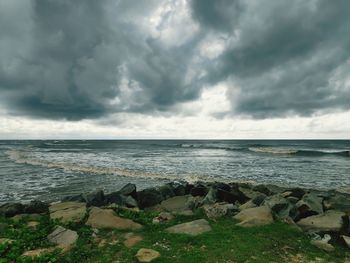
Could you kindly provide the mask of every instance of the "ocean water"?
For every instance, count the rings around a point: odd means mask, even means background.
[[[173,180],[238,182],[269,183],[285,186],[297,186],[309,188],[323,189],[338,188],[350,186],[350,140],[214,140],[112,140],[90,141],[64,140],[56,141],[50,140],[30,141],[0,141],[0,203],[19,200],[26,201],[37,198],[43,200],[57,200],[65,196],[91,191],[97,189],[103,189],[107,192],[115,191],[127,183],[135,183],[139,189],[163,184]]]

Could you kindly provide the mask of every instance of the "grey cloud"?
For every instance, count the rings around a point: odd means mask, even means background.
[[[164,111],[177,102],[191,100],[198,96],[198,86],[185,85],[184,80],[187,68],[195,46],[190,46],[186,43],[178,47],[165,47],[158,39],[143,31],[141,25],[161,2],[151,1],[142,3],[138,1],[52,0],[33,0],[30,5],[22,6],[18,4],[12,5],[9,1],[0,12],[5,13],[11,8],[14,13],[5,20],[6,34],[0,41],[0,45],[7,47],[1,49],[0,58],[6,58],[0,67],[0,91],[2,95],[2,103],[6,105],[10,113],[37,117],[76,120],[87,118],[97,118],[112,113],[125,111],[146,113],[159,110]],[[28,33],[17,38],[11,35],[18,29]],[[25,14],[24,18],[15,13],[17,7]],[[13,20],[19,21],[18,28],[11,28]],[[23,50],[22,54],[18,54],[18,50]],[[14,67],[12,71],[7,70],[12,66]]]
[[[267,2],[261,1],[241,1],[240,5],[243,12],[230,20],[238,20],[234,29],[228,33],[228,37],[237,34],[236,39],[228,43],[227,47],[219,57],[213,61],[208,70],[207,82],[212,84],[225,80],[231,81],[233,85],[240,87],[240,92],[229,92],[234,114],[241,114],[261,118],[291,115],[310,115],[320,110],[329,109],[349,109],[350,88],[341,78],[336,81],[344,83],[341,91],[334,86],[334,75],[340,67],[350,67],[347,63],[350,57],[350,20],[347,13],[350,7],[350,3],[344,0],[330,1],[323,0],[315,1],[283,1],[277,0]],[[220,2],[212,11],[206,14],[207,20],[203,21],[203,16],[198,20],[204,27],[213,26],[212,22],[220,11],[224,12],[225,5]],[[201,1],[194,1],[198,10],[193,13],[200,12]],[[232,1],[226,1],[228,6]],[[222,30],[227,28],[223,25]]]
[[[36,118],[63,119],[75,120],[111,116],[123,112],[134,112],[146,114],[176,114],[180,103],[197,99],[203,88],[222,82],[229,83],[228,97],[232,103],[232,110],[228,113],[216,113],[216,117],[221,118],[225,115],[239,114],[256,118],[266,118],[293,115],[311,115],[316,112],[349,109],[350,90],[348,77],[350,53],[350,19],[347,14],[350,9],[350,2],[346,0],[327,0],[297,1],[277,0],[266,1],[252,0],[189,0],[190,13],[194,22],[199,29],[181,40],[181,34],[167,35],[172,29],[168,22],[179,15],[179,2],[173,0],[151,1],[121,0],[33,0],[29,1],[3,0],[0,4],[0,102],[10,114],[24,115]],[[200,48],[209,46],[208,39],[219,39],[224,41],[223,50],[216,56],[206,56]],[[191,25],[185,23],[180,25],[184,33]],[[161,32],[166,35],[168,41],[163,41]],[[161,17],[150,17],[159,14],[162,9]],[[159,25],[150,24],[157,20]]]

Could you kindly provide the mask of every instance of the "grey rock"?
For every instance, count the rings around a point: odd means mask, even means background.
[[[122,195],[127,196],[132,196],[133,198],[137,198],[136,185],[134,184],[129,183],[127,184],[121,188],[118,192]]]
[[[316,193],[309,193],[304,195],[302,199],[296,203],[296,207],[298,214],[297,220],[303,218],[314,215],[323,213],[323,208],[322,201],[323,203],[323,198],[318,196]]]
[[[137,192],[137,200],[138,204],[141,209],[148,207],[150,207],[160,203],[162,200],[163,202],[163,197],[162,195],[157,189],[153,188],[148,188],[150,189],[146,189],[139,192]]]
[[[131,196],[127,196],[123,198],[123,201],[126,207],[133,208],[138,207],[138,204],[136,200]]]
[[[215,203],[213,204],[209,204],[203,205],[203,208],[205,213],[208,218],[213,219],[228,215],[232,215],[238,212],[239,211],[238,207],[230,203]]]
[[[125,197],[119,192],[111,192],[113,193],[109,193],[104,196],[104,203],[107,204],[116,204],[122,206],[126,205],[125,204],[125,201],[126,197]]]
[[[83,195],[87,206],[103,206],[105,203],[104,198],[104,194],[103,190],[97,190]]]
[[[189,204],[188,201],[190,197],[191,196],[185,195],[187,196],[176,196],[168,199],[161,202],[161,207],[165,210],[169,212],[173,212],[177,213],[186,210],[190,210]]]
[[[326,232],[338,232],[344,227],[344,222],[343,217],[345,217],[346,216],[344,212],[332,210],[328,210],[323,214],[316,215],[301,219],[301,220],[297,222],[297,225],[301,227],[304,231]]]
[[[217,200],[217,194],[218,190],[215,188],[214,187],[210,187],[209,191],[208,192],[202,201],[202,203],[203,205],[208,204],[214,204]]]
[[[24,211],[25,206],[20,203],[6,203],[0,206],[0,214],[1,216],[10,217],[14,216],[18,214],[22,214]]]
[[[211,231],[211,228],[208,222],[204,219],[201,219],[177,225],[167,228],[165,231],[166,231],[170,233],[183,234],[187,234],[192,236],[196,236],[203,233],[210,231]]]
[[[270,224],[274,222],[271,210],[269,207],[265,206],[262,206],[254,208],[249,208],[242,211],[233,217],[241,222],[236,225],[238,225],[244,227],[252,227],[265,225]]]
[[[195,185],[190,191],[190,194],[193,196],[202,196],[205,197],[209,190],[207,186],[200,184]]]
[[[74,244],[77,240],[79,236],[78,236],[77,232],[65,228],[61,226],[57,226],[54,231],[50,234],[48,236],[48,240],[53,243],[65,248],[69,247]]]
[[[289,217],[293,208],[293,205],[286,199],[280,194],[276,194],[276,195],[266,197],[263,203],[262,204],[267,206],[280,218],[284,218]]]
[[[75,202],[63,202],[59,203],[53,204],[49,206],[50,218],[52,219],[56,219],[60,220],[65,223],[72,222],[81,222],[85,216],[86,212],[86,205],[85,203]]]
[[[49,205],[46,203],[38,200],[34,200],[29,203],[30,204],[25,205],[23,212],[26,214],[35,214],[46,213],[50,210],[48,210]]]

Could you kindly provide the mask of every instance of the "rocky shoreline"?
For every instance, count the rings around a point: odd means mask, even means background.
[[[191,216],[196,209],[202,209],[206,217],[211,220],[226,216],[233,217],[232,223],[244,227],[253,227],[267,225],[277,221],[285,222],[294,228],[309,235],[311,244],[321,249],[329,252],[334,250],[334,243],[350,248],[350,228],[349,224],[350,206],[350,194],[334,190],[325,191],[297,188],[287,188],[270,185],[254,185],[246,183],[239,183],[199,182],[192,184],[185,182],[174,182],[157,187],[137,191],[136,185],[128,184],[116,192],[105,193],[101,190],[89,193],[66,197],[60,201],[51,204],[35,200],[27,204],[15,203],[7,203],[0,206],[0,216],[6,217],[17,218],[24,216],[35,216],[39,214],[49,214],[51,219],[57,219],[64,223],[75,222],[81,222],[87,217],[85,224],[95,229],[106,228],[129,229],[140,229],[142,225],[116,215],[113,209],[118,208],[137,212],[141,210],[158,212],[157,216],[153,219],[153,223],[157,224],[171,220],[176,215]],[[165,230],[171,233],[182,233],[194,236],[212,230],[205,218],[170,227]],[[75,232],[60,226],[47,238],[52,242],[62,246],[66,249],[76,241],[78,237]],[[140,262],[150,262],[140,260]]]

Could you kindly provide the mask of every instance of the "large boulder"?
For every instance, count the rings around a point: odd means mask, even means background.
[[[61,247],[66,249],[73,245],[77,240],[79,236],[78,235],[76,231],[73,231],[69,229],[67,229],[61,226],[57,226],[54,231],[50,234],[48,236],[48,240],[53,243],[58,245]]]
[[[311,192],[304,195],[302,199],[296,203],[296,207],[298,214],[296,221],[297,220],[310,216],[323,213],[323,206],[322,201],[323,203],[323,198],[319,196],[315,193]]]
[[[167,228],[166,231],[170,233],[183,234],[191,235],[192,236],[196,236],[203,233],[210,231],[211,231],[211,228],[208,222],[204,219],[201,219],[189,222],[180,224]]]
[[[92,207],[89,214],[88,221],[87,219],[86,225],[88,225],[94,228],[105,228],[122,229],[120,230],[127,229],[139,229],[143,226],[129,219],[122,218],[116,215],[114,211],[111,209],[103,209],[96,207]]]
[[[221,217],[227,215],[232,215],[237,212],[239,211],[238,207],[230,203],[216,203],[214,204],[207,204],[203,206],[204,211],[208,218],[213,219]]]
[[[208,192],[202,201],[203,206],[205,204],[214,204],[217,200],[217,194],[218,190],[216,188],[212,187],[211,186]]]
[[[220,201],[230,203],[234,203],[237,201],[242,204],[248,201],[249,199],[249,197],[248,197],[236,187],[237,188],[232,187],[230,191],[227,191],[223,189],[217,189],[217,199]]]
[[[171,184],[166,184],[164,185],[163,185],[157,188],[157,189],[161,194],[163,199],[167,199],[172,197],[175,196],[174,190]]]
[[[176,196],[168,199],[161,202],[160,207],[169,212],[173,212],[176,213],[181,212],[186,210],[190,210],[188,202],[189,198],[188,194],[184,196]]]
[[[137,201],[141,209],[148,207],[150,207],[158,204],[163,201],[163,197],[161,193],[157,189],[153,188],[147,188],[149,189],[145,189],[139,192],[137,192]]]
[[[270,207],[265,206],[261,206],[259,207],[246,209],[237,214],[237,215],[233,217],[241,222],[236,225],[238,225],[244,227],[249,227],[260,226],[270,224],[274,222]]]
[[[346,227],[343,223],[348,223],[346,219],[346,215],[344,212],[332,210],[327,210],[324,214],[316,215],[301,219],[301,220],[297,222],[297,225],[303,229],[304,231],[325,232],[337,232],[341,231],[341,229]]]
[[[262,204],[269,207],[279,218],[286,218],[292,215],[291,214],[291,213],[294,207],[291,203],[280,194],[276,194],[276,195],[266,197],[263,203]]]
[[[111,193],[105,194],[104,199],[105,204],[118,204],[116,205],[124,206],[125,197],[119,192],[113,192]]]
[[[349,194],[345,194],[339,193],[336,192],[329,197],[324,199],[324,207],[328,210],[332,209],[335,210],[339,210],[347,213],[350,214],[350,196]]]
[[[59,203],[53,204],[49,206],[50,218],[53,219],[58,219],[65,223],[72,222],[81,222],[85,216],[86,212],[86,205],[85,203],[75,202],[63,202]]]
[[[202,197],[206,196],[209,191],[209,188],[203,184],[197,183],[199,184],[194,185],[192,189],[190,190],[190,194],[193,196],[204,196]]]
[[[127,184],[121,188],[118,192],[122,195],[127,196],[132,196],[133,198],[137,198],[136,185],[134,184],[129,183]]]
[[[97,190],[83,195],[87,206],[102,206],[105,204],[104,197],[105,199],[103,190]]]
[[[49,205],[46,203],[38,200],[34,200],[29,203],[30,204],[25,205],[24,210],[23,212],[26,214],[37,214],[46,213],[50,210],[48,210]]]
[[[18,214],[22,214],[24,211],[25,206],[20,203],[6,203],[0,206],[0,214],[1,216],[10,217],[14,216]]]

